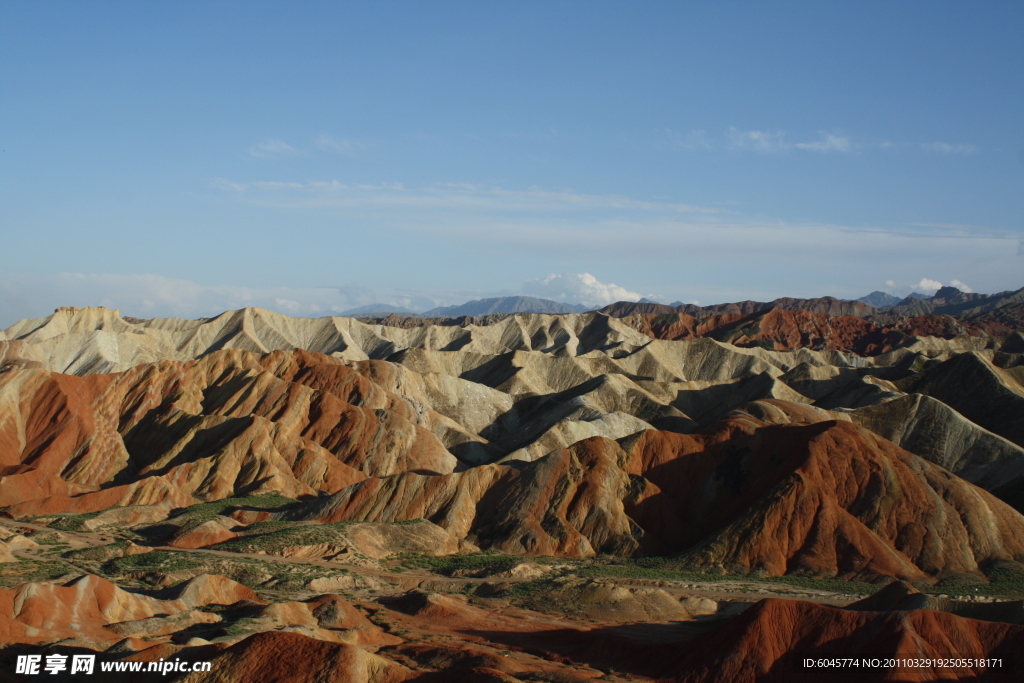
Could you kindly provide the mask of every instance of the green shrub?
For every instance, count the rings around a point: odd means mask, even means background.
[[[69,551],[63,554],[63,557],[72,560],[105,561],[112,558],[113,555],[122,553],[128,546],[128,541],[120,540],[107,545],[82,548]]]
[[[250,508],[263,511],[279,511],[301,504],[297,500],[285,497],[275,493],[269,493],[244,497],[228,498],[210,502],[196,504],[178,511],[166,521],[181,527],[187,531],[217,516],[228,514],[235,509],[242,508]]]
[[[63,562],[50,560],[30,560],[18,559],[17,562],[0,565],[0,588],[11,588],[26,583],[48,581],[69,573],[74,572],[74,568]]]
[[[76,532],[88,531],[84,525],[85,522],[98,516],[99,512],[90,513],[75,515],[65,515],[54,521],[49,524],[49,528],[65,531]]]
[[[261,551],[275,553],[291,546],[315,545],[325,543],[343,545],[347,543],[343,532],[348,523],[313,524],[301,524],[282,522],[265,522],[251,525],[243,536],[211,546],[211,549],[250,553]]]
[[[408,569],[417,568],[427,569],[446,576],[451,576],[457,572],[479,572],[485,574],[492,574],[510,570],[517,565],[526,561],[539,562],[550,562],[551,558],[539,558],[497,554],[478,553],[469,555],[456,555],[437,557],[421,554],[401,554],[396,556],[400,565]]]
[[[161,550],[147,553],[111,559],[104,563],[101,568],[104,573],[114,575],[120,575],[137,571],[157,571],[166,572],[196,570],[202,568],[203,564],[190,558],[188,553]]]

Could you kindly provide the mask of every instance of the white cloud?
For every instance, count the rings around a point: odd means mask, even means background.
[[[211,182],[217,188],[239,194],[249,193],[251,200],[271,205],[298,208],[340,208],[393,206],[457,211],[466,210],[493,212],[574,212],[612,210],[715,214],[728,213],[726,209],[668,202],[638,200],[618,195],[598,195],[578,193],[571,190],[549,190],[533,187],[523,190],[510,190],[498,187],[459,183],[438,183],[417,188],[407,188],[401,183],[366,184],[342,183],[336,180],[299,182],[267,181],[238,182],[216,177]]]
[[[767,131],[755,130],[743,131],[731,126],[726,132],[726,137],[731,147],[735,149],[755,151],[765,153],[775,153],[795,149],[816,152],[852,152],[852,144],[848,137],[825,132],[819,132],[819,140],[799,142],[790,142],[787,138],[787,134],[783,131]]]
[[[210,181],[216,188],[228,191],[243,192],[248,189],[248,185],[244,183],[238,183],[222,178],[214,178]]]
[[[997,291],[1019,287],[1021,233],[964,224],[849,226],[779,220],[740,212],[737,207],[710,208],[680,203],[543,188],[512,189],[463,183],[441,183],[411,188],[398,183],[369,185],[328,180],[296,182],[245,182],[217,180],[226,200],[289,212],[299,220],[306,214],[332,220],[341,234],[362,235],[371,230],[396,241],[408,237],[427,240],[449,251],[489,258],[499,255],[542,263],[546,272],[576,272],[601,268],[621,281],[626,275],[645,292],[645,269],[672,268],[677,285],[668,293],[678,299],[680,294],[714,303],[735,296],[765,300],[778,296],[820,296],[824,294],[855,298],[895,273],[911,271],[969,280],[981,291]],[[828,283],[799,292],[777,286],[779,270],[801,273],[798,281]],[[892,289],[896,293],[911,282],[902,279]],[[365,279],[376,278],[367,267]]]
[[[146,318],[153,317],[203,317],[242,307],[255,306],[297,315],[323,315],[344,310],[354,298],[351,292],[336,288],[292,288],[286,287],[264,288],[226,285],[205,285],[189,280],[170,278],[155,274],[63,273],[48,277],[6,276],[0,279],[0,291],[6,300],[18,302],[23,309],[18,317],[46,315],[58,306],[104,306],[120,309],[124,315]]]
[[[779,153],[794,150],[825,153],[830,152],[850,153],[863,148],[890,150],[899,150],[908,147],[910,143],[889,141],[856,143],[845,135],[823,131],[818,132],[818,139],[804,140],[794,140],[788,132],[781,130],[744,130],[733,126],[725,130],[721,140],[717,141],[704,130],[693,130],[685,134],[666,128],[665,132],[670,144],[681,149],[712,149],[722,147],[735,150],[752,151],[763,153]],[[976,145],[961,143],[931,142],[916,145],[922,150],[930,153],[971,155],[981,151]]]
[[[851,143],[849,139],[843,136],[822,133],[820,140],[812,142],[798,143],[794,145],[798,149],[810,151],[825,152],[837,151],[842,152],[847,152],[851,151]]]
[[[303,312],[304,305],[298,301],[278,297],[274,297],[274,303],[277,310],[286,311],[294,313],[298,313]],[[320,311],[320,306],[313,304],[308,307],[311,311]]]
[[[300,150],[280,140],[268,140],[250,147],[249,152],[252,156],[260,158],[274,158],[288,156],[293,156],[299,154]]]
[[[662,201],[639,200],[618,195],[598,195],[533,187],[523,190],[459,183],[441,183],[420,187],[406,187],[400,183],[370,184],[342,183],[336,180],[299,182],[271,181],[237,182],[220,178],[212,182],[235,200],[256,206],[322,212],[361,227],[374,220],[393,231],[401,231],[461,242],[466,247],[568,248],[577,253],[600,252],[662,259],[682,253],[704,253],[704,249],[771,255],[862,254],[876,258],[887,249],[914,248],[924,261],[926,255],[962,253],[964,244],[985,244],[986,252],[1011,240],[1015,250],[1018,239],[980,226],[931,224],[900,228],[849,227],[816,223],[797,223],[743,215],[736,210]]]
[[[914,292],[932,295],[939,289],[944,286],[942,282],[934,279],[926,278],[922,278],[917,283],[909,285],[899,285],[893,280],[886,280],[887,291],[891,294],[899,296],[906,296]],[[961,280],[955,279],[949,280],[949,285],[967,293],[972,293],[974,290]]]
[[[756,130],[743,131],[731,126],[726,132],[726,137],[734,149],[750,150],[767,153],[783,151],[789,147],[785,140],[785,133],[781,131],[772,132]]]
[[[523,286],[523,292],[528,295],[567,303],[582,304],[588,306],[598,307],[619,301],[636,301],[643,297],[640,293],[628,290],[613,283],[604,284],[588,273],[575,274],[569,273],[551,274],[544,278],[528,280]]]
[[[956,154],[971,155],[976,153],[980,150],[976,146],[969,144],[953,144],[942,142],[934,142],[932,143],[922,143],[921,148],[926,151],[944,154]]]
[[[61,306],[101,306],[120,310],[123,315],[141,318],[174,317],[189,319],[215,316],[225,311],[248,307],[258,307],[294,316],[319,317],[339,314],[347,310],[374,303],[382,303],[417,311],[498,295],[498,292],[478,290],[437,290],[415,291],[400,289],[373,289],[356,285],[333,287],[252,287],[232,285],[205,285],[190,280],[171,278],[156,274],[64,273],[44,276],[20,275],[5,273],[0,275],[0,330],[22,319],[45,317]]]
[[[970,234],[971,231],[984,231],[995,232],[992,228],[983,225],[973,224],[947,223],[917,222],[905,223],[910,226],[921,227],[942,228],[954,232],[960,231],[963,234]]]

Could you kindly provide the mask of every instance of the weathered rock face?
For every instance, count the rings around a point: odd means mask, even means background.
[[[276,491],[292,497],[309,496],[320,490],[335,491],[370,475],[387,475],[403,471],[450,472],[457,462],[435,435],[416,423],[425,421],[408,402],[379,388],[339,361],[302,352],[280,352],[261,357],[242,351],[221,351],[194,362],[141,366],[120,375],[93,375],[81,378],[38,370],[10,371],[0,378],[0,467],[0,502],[16,515],[62,511],[88,512],[118,505],[190,505],[198,498],[217,499],[241,493]]]
[[[218,615],[198,610],[191,609],[168,616],[156,616],[137,620],[120,622],[109,626],[109,630],[124,638],[141,638],[172,634],[200,624],[208,624],[217,623],[222,620]]]
[[[648,430],[629,444],[626,471],[645,480],[627,506],[627,514],[668,552],[683,552],[694,566],[743,573],[757,571],[772,575],[791,573],[873,580],[887,575],[917,580],[926,575],[978,575],[980,566],[993,560],[1024,558],[1024,517],[990,494],[848,422],[823,422],[807,425],[766,426],[749,417],[723,421],[717,428],[692,437]]]
[[[588,557],[598,552],[625,554],[639,547],[621,501],[631,482],[617,464],[618,446],[607,439],[593,438],[530,463],[480,466],[464,472],[439,477],[410,473],[393,477],[368,479],[327,498],[313,501],[299,510],[279,514],[278,518],[315,520],[323,522],[354,521],[394,522],[423,518],[438,524],[459,539],[467,539],[483,547],[516,554]]]
[[[899,381],[900,388],[905,391],[925,394],[942,402],[976,424],[1024,448],[1024,374],[1019,356],[1003,359],[1007,366],[1000,367],[983,354],[972,352],[957,355],[918,374]]]
[[[265,632],[252,635],[227,649],[212,659],[210,673],[190,673],[181,678],[182,683],[246,683],[250,681],[269,683],[396,683],[412,678],[413,673],[401,666],[352,645],[325,642],[296,633]]]
[[[685,313],[635,315],[624,320],[636,329],[657,339],[678,340],[705,337],[742,346],[765,346],[777,350],[788,350],[801,348],[845,350],[872,356],[886,353],[908,345],[915,337],[934,337],[949,339],[965,336],[989,337],[1003,336],[1018,330],[1021,326],[964,322],[948,316],[920,316],[899,318],[891,321],[861,317],[857,315],[773,308],[751,313],[721,313],[699,318]]]
[[[846,606],[847,610],[876,612],[885,611],[901,611],[923,609],[946,612],[962,617],[979,620],[1024,625],[1024,601],[1018,600],[983,602],[964,601],[938,597],[921,592],[912,585],[904,581],[894,581],[879,592]]]
[[[374,559],[382,559],[394,554],[403,553],[419,553],[435,556],[455,555],[459,550],[458,539],[440,527],[425,520],[421,520],[412,523],[399,525],[370,523],[350,525],[346,530],[346,535],[351,545],[357,552]]]
[[[769,307],[750,301],[709,311],[676,310],[665,316],[531,315],[408,326],[376,326],[340,318],[301,320],[248,308],[203,321],[130,321],[103,309],[63,310],[44,320],[21,322],[0,336],[0,512],[13,516],[44,514],[54,527],[102,532],[76,541],[109,544],[67,555],[104,571],[161,556],[108,561],[155,548],[100,540],[126,526],[170,520],[132,537],[184,548],[245,549],[235,534],[265,541],[269,569],[231,573],[260,591],[221,576],[203,575],[164,590],[133,594],[93,576],[0,590],[0,641],[23,643],[55,642],[151,661],[199,650],[214,661],[213,671],[183,680],[448,681],[451,667],[462,667],[461,680],[548,680],[559,665],[487,645],[490,637],[562,654],[550,643],[564,637],[584,662],[604,662],[607,649],[641,673],[683,680],[793,679],[784,653],[947,654],[951,651],[995,655],[1021,647],[1021,606],[938,599],[897,583],[857,608],[905,610],[898,616],[768,601],[685,649],[672,636],[696,633],[680,621],[704,614],[703,629],[736,612],[698,596],[681,603],[670,591],[561,577],[556,569],[526,562],[490,577],[501,584],[537,578],[594,620],[643,622],[634,629],[551,627],[551,619],[500,613],[460,597],[416,593],[411,600],[350,603],[322,592],[393,590],[369,563],[402,552],[444,555],[475,548],[524,555],[668,554],[700,570],[922,582],[1018,571],[1024,562],[1024,517],[983,489],[1013,500],[1024,476],[1020,429],[1024,391],[1024,337],[1000,333],[995,315],[972,322],[939,316],[865,318],[864,306],[844,301],[778,301]],[[266,491],[300,499],[299,505],[239,505],[228,518],[209,518],[210,505],[184,513],[174,508]],[[141,571],[114,575],[165,587],[188,573],[140,562]],[[53,557],[15,536],[0,540],[0,562],[29,557]],[[296,571],[294,564],[325,559],[362,564],[358,573]],[[231,563],[226,552],[199,552],[217,567]],[[431,628],[456,637],[430,643]],[[324,529],[314,522],[358,522]],[[628,634],[656,634],[640,644]],[[421,583],[412,571],[397,580]]]
[[[86,575],[64,584],[50,582],[25,584],[13,589],[0,590],[0,641],[25,643],[50,642],[71,637],[78,637],[101,642],[116,642],[123,637],[106,627],[113,623],[140,620],[160,614],[177,614],[186,608],[185,603],[175,600],[161,600],[126,592],[107,580],[91,575]]]
[[[508,317],[493,325],[432,326],[407,329],[363,324],[352,318],[329,317],[316,319],[294,318],[258,308],[245,308],[205,320],[155,319],[132,324],[121,318],[118,312],[102,308],[68,308],[45,318],[21,321],[0,334],[0,367],[38,367],[70,374],[83,374],[119,372],[134,366],[166,360],[191,360],[221,349],[237,349],[260,353],[281,350],[303,349],[353,361],[384,359],[402,349],[415,348],[493,355],[523,350],[551,350],[564,347],[579,355],[604,347],[636,348],[647,342],[649,338],[603,315],[593,313],[569,316],[530,314]]]
[[[311,599],[307,604],[313,617],[317,619],[318,625],[323,628],[358,631],[368,634],[372,633],[379,634],[381,629],[368,620],[364,614],[338,595],[327,594]]]
[[[690,642],[683,655],[666,667],[675,671],[667,680],[690,683],[705,681],[736,683],[763,680],[820,681],[824,678],[820,670],[799,668],[796,657],[851,657],[872,656],[927,659],[945,657],[952,653],[971,652],[977,657],[1002,657],[1007,661],[1013,660],[1024,645],[1024,627],[975,620],[929,610],[889,612],[853,612],[821,606],[806,602],[769,599],[760,602],[730,622]],[[1020,671],[963,667],[957,668],[898,668],[859,669],[852,681],[922,681],[978,679],[988,681],[1015,681]]]
[[[1019,510],[1024,512],[1024,448],[975,424],[939,400],[920,394],[912,394],[875,405],[835,415],[845,417],[887,439],[899,446],[947,469],[961,477],[993,493]]]
[[[878,312],[875,308],[861,301],[846,301],[827,296],[813,299],[804,299],[784,297],[768,302],[747,301],[701,306],[693,304],[685,304],[674,306],[625,302],[618,302],[601,309],[602,312],[619,318],[638,314],[650,314],[661,315],[675,313],[682,313],[705,318],[711,316],[724,314],[733,315],[746,315],[776,309],[787,311],[803,311],[840,316],[848,315],[855,316],[869,315]]]
[[[601,438],[587,439],[568,449],[516,467],[493,465],[439,477],[408,474],[382,479],[372,478],[279,517],[324,521],[398,521],[423,517],[484,548],[524,554],[588,556],[598,553],[628,554],[640,549],[667,554],[682,553],[694,567],[738,573],[797,574],[870,580],[893,576],[915,580],[956,575],[980,576],[983,567],[997,560],[1024,560],[1024,517],[995,497],[850,422],[823,421],[819,412],[797,406],[790,412],[811,421],[805,424],[769,425],[747,414],[723,421],[713,429],[693,436],[648,430],[620,444]]]
[[[10,534],[4,529],[0,529],[0,563],[10,563],[17,562],[17,558],[14,554],[15,551],[21,550],[38,546],[35,542],[19,534]]]
[[[216,520],[210,520],[190,529],[178,531],[168,545],[172,547],[187,549],[200,548],[237,538],[238,534],[233,532]]]
[[[162,597],[179,602],[190,608],[211,605],[229,605],[244,600],[258,600],[258,595],[250,588],[220,575],[202,574],[162,591]]]
[[[607,315],[514,316],[489,324],[382,328],[347,319],[298,320],[253,309],[202,321],[158,320],[130,324],[108,310],[66,311],[8,329],[6,353],[35,357],[0,374],[0,505],[12,516],[125,508],[84,521],[86,528],[164,517],[170,509],[219,498],[273,491],[309,502],[283,518],[381,523],[426,519],[438,533],[417,551],[455,552],[459,544],[519,554],[585,556],[645,552],[681,553],[701,568],[871,578],[976,574],[987,561],[1020,558],[1020,519],[992,498],[926,461],[932,460],[1011,500],[1021,481],[1024,457],[1013,442],[1022,363],[1010,340],[970,337],[917,339],[888,354],[868,357],[834,349],[810,350],[810,339],[850,339],[832,311],[810,312],[779,306],[765,312],[725,311],[695,322],[690,341],[653,340]],[[182,530],[171,542],[181,548],[205,547],[231,538],[231,527],[210,524]],[[363,554],[381,558],[403,543],[399,531],[368,532]],[[772,334],[790,352],[760,349],[754,322]],[[241,523],[261,522],[270,513],[249,511],[234,518]],[[117,357],[97,350],[100,337],[124,352]],[[149,354],[165,354],[174,359],[134,366]],[[853,425],[853,421],[903,445],[902,449]],[[117,374],[87,374],[93,369],[130,367]],[[46,366],[86,373],[84,377],[54,373]],[[718,329],[732,344],[706,338]]]

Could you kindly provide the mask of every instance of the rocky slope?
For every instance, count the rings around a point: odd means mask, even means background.
[[[736,682],[768,680],[805,681],[838,680],[875,681],[920,681],[959,680],[1014,681],[1019,675],[1017,654],[1024,643],[1024,627],[979,621],[928,610],[901,612],[849,612],[797,601],[763,600],[730,623],[692,641],[684,656],[673,663],[678,672],[668,679],[677,682],[723,681]],[[947,658],[950,653],[976,653],[982,657],[1000,658],[1004,666],[997,669],[973,666],[908,666],[864,668],[858,667],[852,671],[821,670],[801,668],[796,659],[833,657],[923,659]]]
[[[984,568],[1000,560],[1024,561],[1024,518],[1004,502],[849,422],[821,421],[808,425],[775,426],[747,417],[727,420],[693,437],[648,429],[620,444],[597,436],[523,466],[488,465],[440,478],[409,473],[387,478],[372,478],[279,516],[283,519],[392,522],[424,517],[479,547],[509,553],[587,557],[598,553],[629,554],[640,550],[661,554],[682,554],[691,567],[735,573],[796,574],[870,580],[891,576],[915,580],[959,576],[982,577]]]
[[[1018,505],[1024,502],[1024,451],[1018,445],[1021,355],[988,347],[992,338],[925,339],[873,358],[836,350],[768,351],[708,339],[653,340],[606,316],[515,316],[485,327],[374,328],[348,319],[297,320],[252,309],[209,320],[129,323],[105,309],[83,309],[20,324],[7,331],[10,363],[0,377],[0,504],[10,516],[93,512],[117,506],[179,506],[266,491],[313,501],[280,517],[325,522],[431,520],[461,542],[504,552],[585,557],[596,554],[685,553],[697,568],[864,578],[980,576],[992,561],[1021,559],[1020,515],[936,464]],[[232,541],[235,531],[208,523],[180,530],[169,542],[179,547],[202,547]],[[126,365],[158,351],[177,358],[106,374],[88,373],[91,367]],[[303,344],[331,353],[263,350]],[[74,343],[86,344],[73,359],[67,352]]]
[[[693,304],[682,304],[675,306],[647,303],[617,302],[599,310],[615,317],[624,317],[638,313],[649,314],[683,313],[701,318],[722,314],[743,316],[773,309],[793,311],[800,310],[837,316],[851,315],[858,316],[869,315],[877,311],[874,307],[862,301],[846,301],[830,297],[804,299],[784,297],[768,302],[747,301],[701,306]]]
[[[821,422],[809,425],[764,426],[750,419],[726,421],[715,429],[692,437],[653,431],[642,433],[630,450],[631,461],[627,469],[650,482],[627,511],[642,528],[656,530],[670,552],[682,552],[693,566],[739,573],[756,572],[772,575],[788,573],[868,579],[889,576],[918,579],[924,576],[979,575],[984,566],[1000,559],[1024,560],[1021,515],[1000,500],[863,429],[846,422]]]
[[[947,286],[941,288],[932,297],[910,297],[886,309],[894,313],[905,315],[925,315],[935,313],[963,316],[975,316],[1024,302],[1024,288],[1013,291],[1006,291],[990,295],[964,292],[954,287]]]
[[[337,490],[368,476],[410,471],[450,473],[458,462],[434,433],[448,434],[450,443],[469,437],[442,416],[401,399],[335,359],[298,352],[259,355],[237,350],[218,351],[196,362],[168,362],[138,367],[124,373],[78,377],[34,369],[11,371],[0,375],[0,397],[7,408],[0,417],[0,450],[5,458],[0,483],[0,504],[10,506],[12,515],[64,511],[90,512],[115,506],[154,504],[165,500],[177,505],[247,493],[273,490],[292,497]]]
[[[699,317],[684,313],[642,314],[620,317],[624,323],[652,337],[659,339],[689,339],[706,337],[740,346],[758,346],[775,350],[787,350],[803,348],[844,350],[863,355],[877,355],[912,345],[916,337],[934,337],[951,340],[963,336],[986,337],[1002,337],[1024,329],[1024,322],[992,317],[962,320],[946,315],[924,315],[911,317],[836,315],[818,312],[773,308],[748,314],[728,313]],[[999,348],[1001,340],[994,338],[988,345]]]
[[[215,678],[191,675],[178,680],[578,681],[625,672],[665,680],[800,680],[788,658],[793,652],[891,654],[969,653],[1002,656],[1019,646],[1019,599],[992,606],[937,593],[963,586],[1013,592],[1024,572],[1024,338],[948,317],[864,320],[853,303],[822,300],[712,312],[614,318],[605,314],[527,315],[404,327],[364,324],[349,318],[295,319],[251,308],[200,321],[127,319],[104,309],[69,309],[5,330],[0,350],[0,510],[6,531],[0,541],[0,644],[0,668],[19,651],[90,651],[134,662],[189,657],[215,661]],[[864,598],[862,582],[905,580],[846,611],[772,599],[744,612],[752,582],[785,575],[788,581],[836,581]],[[716,583],[724,572],[745,583],[735,605],[682,592],[694,581]],[[560,603],[584,624],[537,612]],[[637,584],[615,584],[650,567],[668,567]],[[900,672],[911,681],[948,672]]]

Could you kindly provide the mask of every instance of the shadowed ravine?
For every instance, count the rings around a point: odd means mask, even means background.
[[[383,325],[342,318],[299,319],[250,308],[205,320],[127,321],[107,309],[62,309],[49,318],[18,323],[0,336],[0,642],[0,667],[24,652],[99,652],[109,660],[212,659],[216,678],[182,673],[176,680],[359,680],[385,681],[816,680],[794,663],[796,654],[987,655],[1011,661],[1024,642],[1020,601],[1024,596],[1024,417],[1024,358],[1018,332],[985,321],[999,310],[963,309],[958,328],[937,312],[897,313],[787,300],[769,309],[664,312],[622,309],[582,314],[497,316],[482,323]],[[937,680],[955,672],[932,668],[901,671],[899,680]],[[961,668],[953,676],[1014,680],[1008,670]],[[885,671],[862,671],[863,680],[883,680]],[[259,666],[277,656],[281,670]]]

